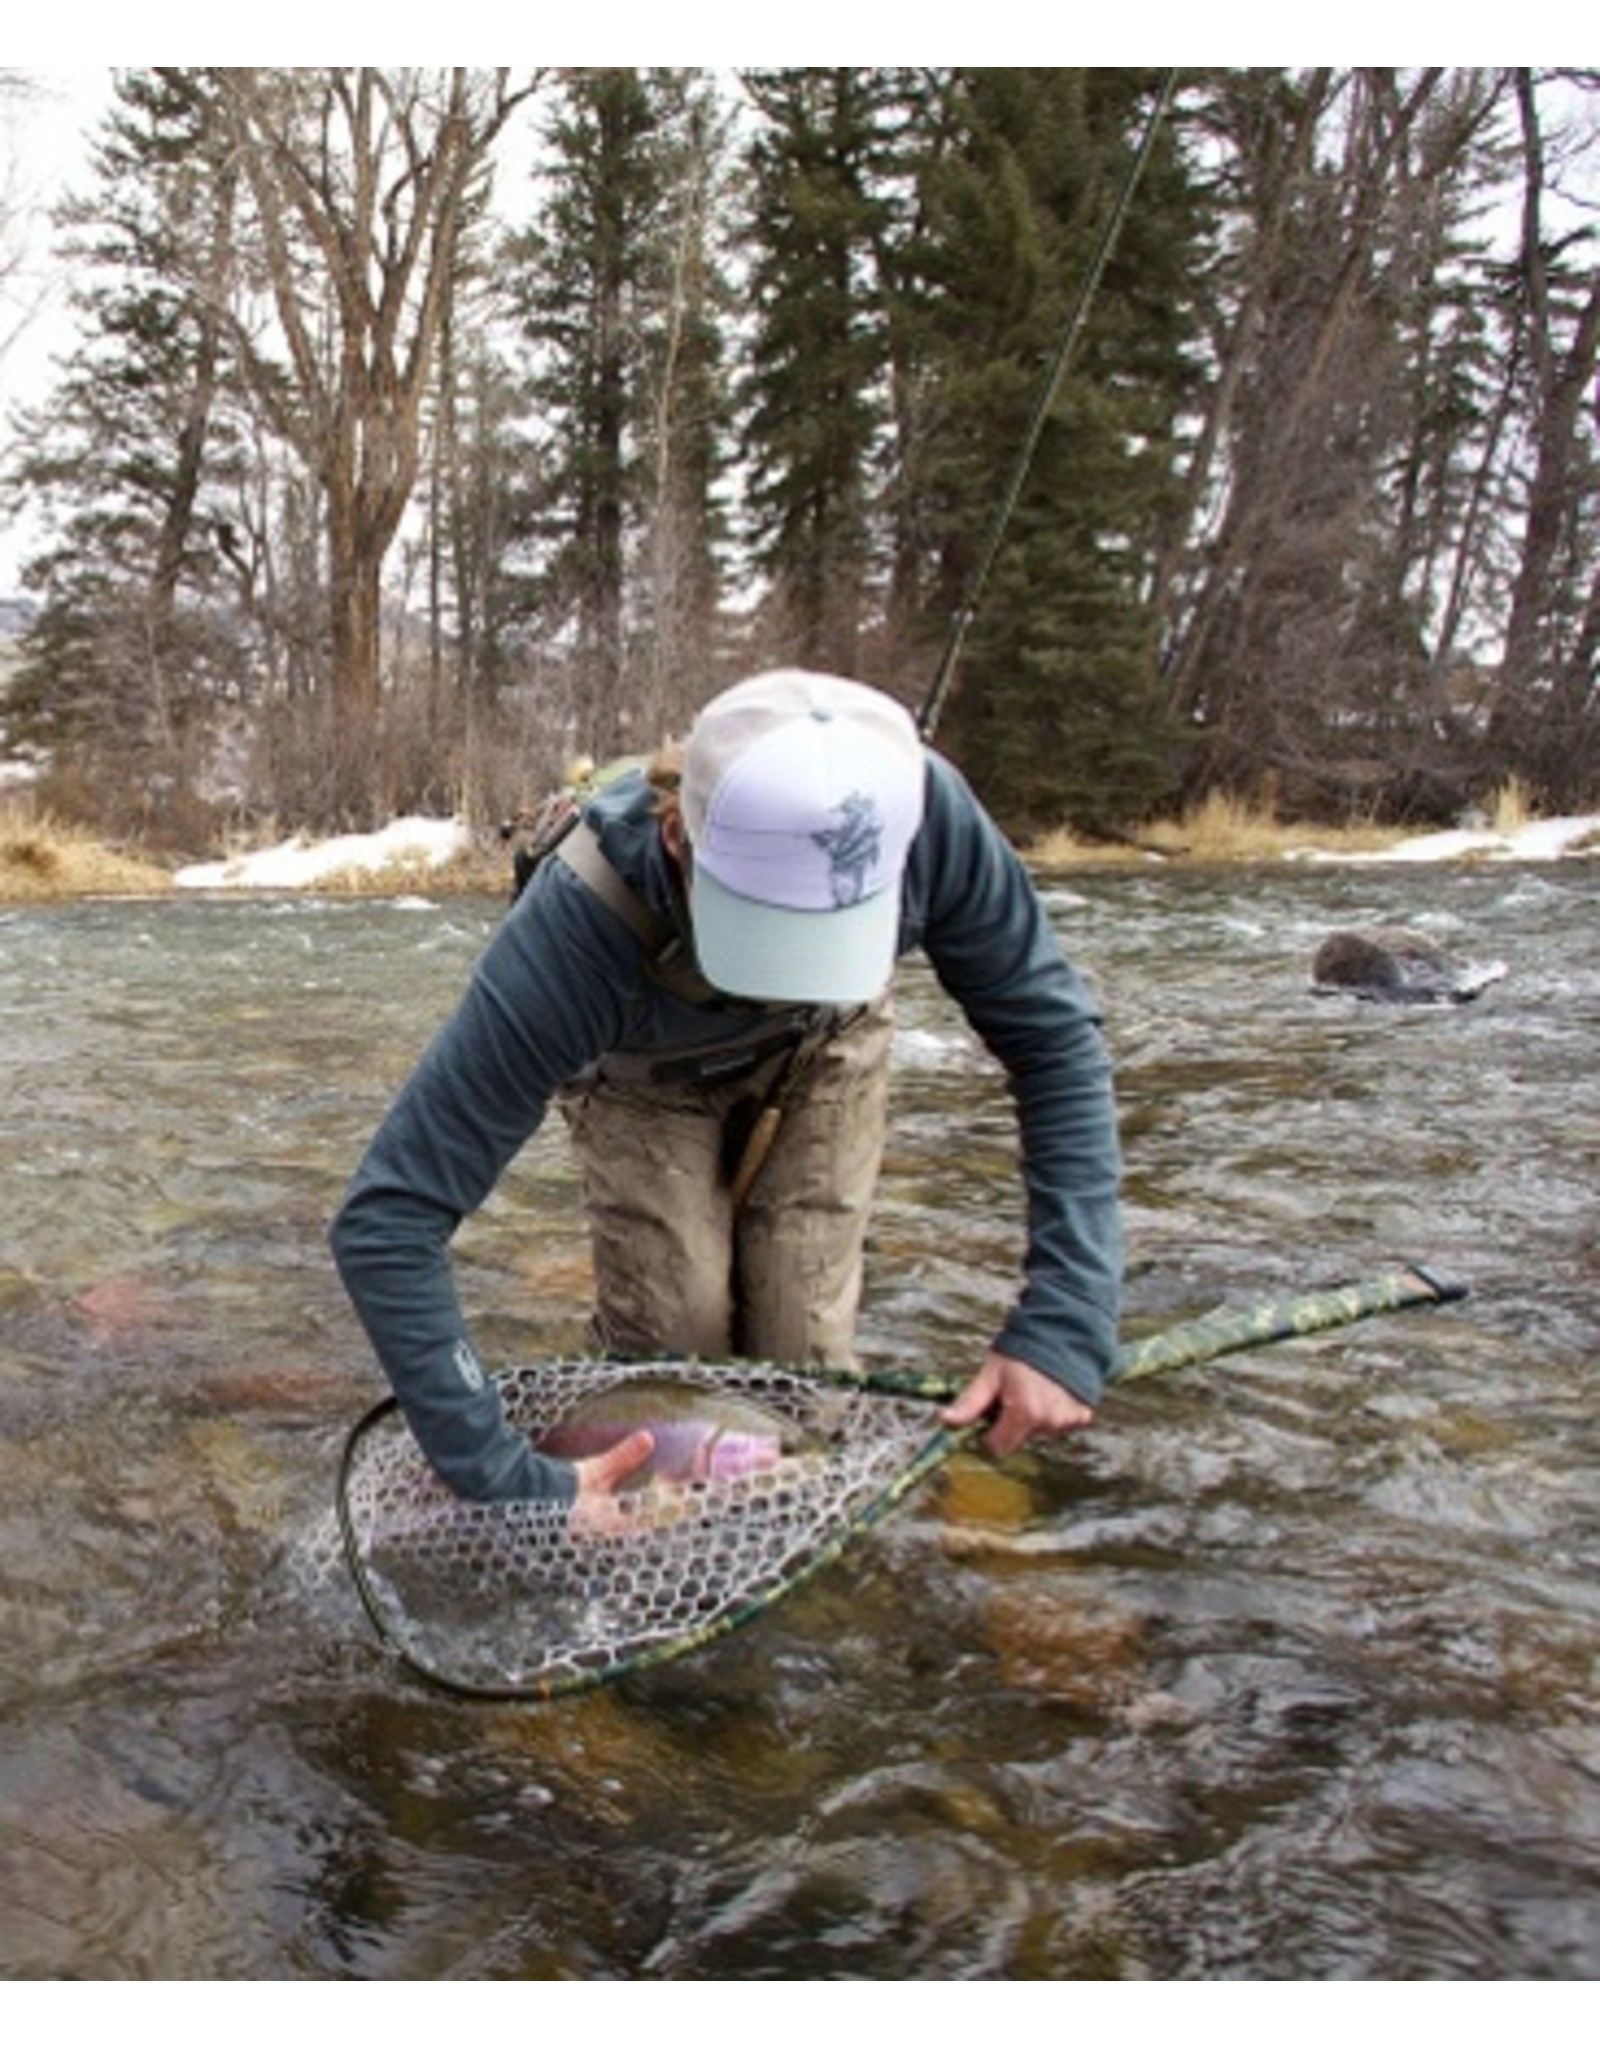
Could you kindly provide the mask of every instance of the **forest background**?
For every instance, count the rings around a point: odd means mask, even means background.
[[[106,833],[191,853],[253,830],[364,830],[406,810],[492,821],[541,796],[572,758],[647,750],[725,681],[782,662],[857,674],[919,707],[967,603],[1043,385],[1131,158],[1163,106],[1151,156],[1048,411],[966,638],[938,738],[1018,838],[1061,825],[1113,838],[1220,792],[1298,819],[1440,824],[1514,780],[1546,810],[1600,806],[1600,72],[1520,69],[608,69],[151,69],[118,71],[82,183],[56,215],[73,282],[70,337],[44,399],[8,413],[0,512],[40,532],[3,699],[3,751],[31,765],[37,802]],[[0,267],[15,241],[0,199]]]

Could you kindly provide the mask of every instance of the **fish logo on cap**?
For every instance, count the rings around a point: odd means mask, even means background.
[[[881,861],[884,825],[877,802],[869,793],[851,792],[832,813],[842,821],[838,825],[810,834],[812,841],[828,856],[830,885],[835,905],[844,909],[865,899],[868,877]]]

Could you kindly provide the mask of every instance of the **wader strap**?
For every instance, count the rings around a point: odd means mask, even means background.
[[[554,853],[634,932],[644,950],[649,975],[667,994],[692,1005],[726,1004],[730,1000],[703,977],[672,923],[660,915],[627,883],[603,851],[593,825],[585,818],[561,840]]]
[[[675,936],[672,929],[623,878],[603,851],[593,826],[581,817],[554,849],[557,856],[630,927],[652,958]]]

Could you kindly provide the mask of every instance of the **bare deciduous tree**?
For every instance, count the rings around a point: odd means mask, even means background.
[[[382,567],[412,498],[421,460],[423,407],[473,189],[488,175],[491,150],[507,119],[537,81],[513,86],[507,71],[362,69],[222,69],[211,74],[231,128],[243,178],[253,201],[278,347],[240,328],[235,339],[252,387],[271,422],[318,481],[326,505],[330,686],[336,740],[359,749],[370,731],[380,692],[379,629]]]
[[[1201,740],[1191,756],[1192,785],[1254,789],[1271,779],[1302,808],[1451,809],[1464,793],[1464,768],[1445,768],[1439,733],[1461,620],[1481,564],[1483,507],[1505,464],[1491,403],[1497,386],[1486,340],[1484,262],[1465,233],[1506,103],[1500,74],[1431,70],[1227,74],[1211,100],[1238,253],[1223,270],[1215,360],[1178,533],[1163,562],[1163,594],[1171,627],[1168,683],[1174,710]]]
[[[31,86],[23,72],[0,66],[0,131],[6,134],[6,145],[0,149],[0,358],[4,357],[34,312],[30,302],[16,298],[16,282],[23,266],[24,244],[21,225],[24,209],[9,140],[9,111],[30,96]]]

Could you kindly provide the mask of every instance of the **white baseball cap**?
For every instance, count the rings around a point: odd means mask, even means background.
[[[690,846],[690,908],[700,969],[713,985],[731,994],[765,1001],[852,1004],[873,1000],[887,985],[894,967],[900,912],[900,884],[908,851],[922,820],[926,769],[922,746],[911,714],[884,693],[848,679],[800,670],[779,670],[750,679],[722,693],[702,710],[688,735],[681,786],[682,815]]]

